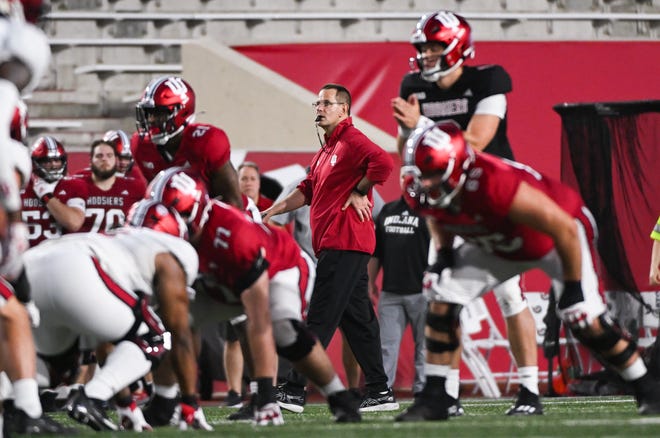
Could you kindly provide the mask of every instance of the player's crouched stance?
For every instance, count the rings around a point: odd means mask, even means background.
[[[112,343],[114,347],[93,377],[68,400],[65,409],[71,418],[96,430],[118,430],[119,426],[108,417],[102,405],[121,390],[145,375],[170,347],[167,340],[171,334],[171,348],[168,354],[173,355],[182,373],[194,379],[196,367],[192,335],[189,328],[187,287],[193,283],[198,267],[196,252],[185,240],[145,228],[122,228],[109,235],[93,233],[74,234],[43,242],[25,253],[24,260],[34,302],[41,311],[41,324],[33,331],[37,352],[53,364],[79,341],[92,350],[102,343]],[[150,429],[136,403],[123,403],[115,397],[123,427],[138,431]],[[187,407],[193,413],[182,410],[182,416],[193,423],[200,410],[191,399]],[[147,303],[152,299],[159,304],[159,316]]]
[[[0,416],[0,436],[10,437],[14,434],[72,434],[76,432],[58,423],[43,413],[39,399],[36,378],[36,356],[30,328],[30,318],[25,307],[16,297],[10,284],[0,277],[0,371],[5,371],[12,384],[12,397],[3,401],[3,411]],[[33,310],[31,314],[33,319],[33,324],[38,324],[38,313]]]
[[[361,420],[358,400],[344,387],[322,345],[302,320],[301,310],[307,306],[303,299],[311,293],[315,276],[313,263],[286,231],[266,224],[255,223],[246,213],[218,200],[209,200],[204,184],[193,174],[189,174],[180,168],[170,168],[160,173],[152,182],[148,190],[149,196],[178,212],[189,225],[192,232],[190,241],[195,245],[200,262],[199,275],[195,285],[197,293],[191,311],[196,328],[200,329],[207,323],[216,323],[244,312],[247,318],[244,323],[235,325],[244,348],[251,379],[256,386],[256,393],[241,419],[250,419],[258,426],[283,424],[284,420],[277,402],[273,376],[277,366],[277,353],[291,362],[294,367],[311,380],[327,398],[329,407],[337,422],[357,422]],[[153,410],[145,410],[148,419]]]
[[[460,338],[459,315],[461,307],[511,277],[538,267],[551,277],[556,294],[557,313],[581,343],[590,349],[603,364],[613,369],[634,387],[639,413],[643,415],[660,415],[660,384],[649,373],[633,342],[624,337],[618,326],[607,316],[605,307],[598,293],[598,279],[593,262],[595,226],[592,218],[578,194],[567,186],[546,177],[527,166],[475,152],[467,145],[459,128],[447,122],[417,130],[405,146],[403,194],[411,205],[428,217],[433,236],[441,246],[438,262],[424,275],[424,292],[430,302],[427,315],[427,342],[426,385],[414,404],[397,417],[396,421],[417,421],[444,420],[448,419],[445,381],[451,358],[456,352]],[[455,250],[451,249],[454,234],[465,238],[465,243]]]

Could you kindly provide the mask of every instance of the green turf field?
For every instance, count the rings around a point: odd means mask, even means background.
[[[463,402],[467,415],[444,422],[399,423],[392,421],[397,412],[364,414],[362,423],[343,425],[334,424],[326,405],[308,404],[303,414],[285,413],[285,425],[277,427],[255,427],[247,423],[236,423],[225,421],[226,416],[235,410],[227,408],[204,407],[206,418],[215,428],[215,432],[179,431],[174,428],[159,428],[149,436],[168,437],[194,437],[203,436],[246,437],[263,436],[305,438],[338,437],[368,437],[389,438],[418,437],[518,437],[527,436],[550,437],[620,437],[660,436],[660,417],[641,417],[636,414],[636,406],[632,397],[583,397],[579,398],[548,398],[544,400],[545,415],[530,417],[508,417],[503,414],[512,402],[507,399],[493,400],[467,399]],[[79,425],[81,436],[130,436],[130,433],[98,433]],[[57,413],[54,417],[69,424],[73,424],[65,414]],[[402,408],[410,403],[402,402]]]

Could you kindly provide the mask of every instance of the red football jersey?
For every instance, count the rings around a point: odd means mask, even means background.
[[[131,178],[117,176],[114,183],[110,189],[104,191],[94,184],[90,174],[83,174],[73,176],[83,182],[87,189],[85,200],[85,220],[78,232],[105,232],[124,224],[126,215],[133,204],[143,198],[145,188],[143,183]]]
[[[523,181],[548,196],[569,214],[578,219],[584,224],[590,240],[594,238],[594,225],[586,214],[584,204],[579,194],[569,187],[555,180],[550,179],[526,165],[503,159],[487,154],[477,154],[475,163],[470,167],[460,200],[459,211],[428,208],[422,210],[422,214],[434,217],[442,228],[506,259],[515,260],[535,260],[544,256],[554,248],[554,243],[550,236],[526,226],[510,221],[508,214],[515,194]]]
[[[198,249],[200,272],[213,275],[218,282],[226,286],[238,297],[242,291],[248,287],[267,269],[269,279],[282,270],[299,267],[306,273],[307,265],[301,254],[301,249],[286,231],[266,224],[256,223],[247,217],[244,212],[214,199],[208,209],[208,219],[204,225]]]
[[[34,246],[46,239],[55,238],[61,236],[62,232],[61,228],[51,216],[49,211],[36,194],[33,188],[33,178],[30,178],[25,189],[21,191],[22,209],[22,221],[28,226],[28,238],[30,247]]]
[[[224,165],[230,158],[230,145],[228,137],[223,130],[208,124],[190,124],[184,128],[180,144],[174,156],[169,159],[165,158],[159,151],[157,146],[152,143],[149,139],[140,137],[138,133],[134,133],[131,139],[131,147],[135,162],[146,179],[150,182],[161,170],[176,166],[190,167],[202,176],[207,187],[212,173]]]

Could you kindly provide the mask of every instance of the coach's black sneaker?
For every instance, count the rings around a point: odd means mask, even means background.
[[[117,431],[119,430],[118,426],[110,419],[102,407],[103,401],[90,398],[85,394],[84,388],[81,387],[69,400],[64,407],[69,417],[83,424],[87,425],[97,431],[102,431],[106,430]]]
[[[282,408],[295,413],[303,413],[306,400],[306,392],[304,389],[298,390],[291,385],[285,383],[277,386],[275,395],[278,405]]]
[[[543,415],[543,408],[538,395],[531,392],[526,387],[521,385],[519,391],[515,405],[514,405],[506,411],[506,415],[512,416],[515,415]]]
[[[448,395],[448,415],[451,417],[456,417],[463,416],[465,413],[464,408],[463,408],[459,398],[455,398]]]
[[[248,421],[250,422],[254,420],[256,405],[256,394],[252,394],[248,403],[243,404],[243,406],[233,413],[226,418],[231,421]]]
[[[391,411],[399,409],[399,405],[394,396],[393,389],[389,388],[387,390],[379,392],[368,392],[361,404],[359,410],[361,412],[368,412]]]
[[[173,418],[177,407],[179,403],[179,398],[167,398],[157,394],[155,394],[152,399],[143,411],[145,420],[153,427],[167,426],[173,424]]]
[[[328,403],[331,411],[334,416],[337,423],[352,423],[361,421],[361,416],[359,411],[360,403],[360,399],[355,397],[353,393],[349,390],[344,390],[333,394],[328,397]]]
[[[34,418],[30,417],[22,410],[16,408],[11,400],[6,400],[3,404],[3,416],[2,433],[4,437],[10,437],[14,434],[21,435],[49,435],[53,434],[72,435],[77,433],[77,429],[64,426],[43,413],[40,417]]]
[[[241,408],[243,405],[243,401],[241,395],[237,393],[237,392],[233,390],[229,390],[225,399],[224,404],[225,407],[234,408]]]
[[[432,398],[422,393],[417,397],[415,399],[414,403],[410,406],[402,413],[395,417],[395,421],[400,422],[435,421],[440,421],[447,420],[449,417],[447,402],[443,397]]]

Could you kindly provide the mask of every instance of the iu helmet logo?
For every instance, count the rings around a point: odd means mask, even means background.
[[[474,151],[465,141],[460,127],[452,121],[443,121],[431,126],[416,130],[406,144],[402,174],[403,181],[402,188],[409,204],[417,206],[429,206],[435,208],[447,208],[465,185],[468,171],[475,158]]]
[[[430,82],[437,82],[440,78],[449,74],[462,65],[465,59],[474,57],[474,48],[471,35],[471,28],[468,22],[462,17],[449,11],[439,11],[434,13],[425,15],[418,22],[411,36],[410,41],[418,51],[417,57],[410,60],[411,68],[417,68],[421,73],[423,79]],[[429,54],[429,50],[433,52],[439,52]]]
[[[136,120],[138,131],[141,137],[146,138],[158,145],[165,145],[172,138],[180,134],[186,126],[194,121],[195,111],[195,94],[191,86],[182,78],[174,76],[165,76],[153,80],[149,83],[136,107]]]
[[[172,92],[177,96],[178,96],[181,101],[183,105],[187,104],[189,100],[188,93],[188,88],[185,83],[181,78],[177,77],[169,77],[165,82],[165,86],[169,87]]]
[[[143,227],[166,233],[187,240],[188,236],[187,226],[180,216],[175,210],[171,210],[157,201],[152,199],[143,199],[132,206],[127,216],[126,222],[129,226],[138,227]]]
[[[209,200],[208,193],[204,184],[196,175],[192,175],[182,168],[178,167],[174,167],[161,171],[152,181],[147,189],[146,197],[153,199],[178,212],[187,224],[191,225],[195,229],[202,219],[202,213]]]

